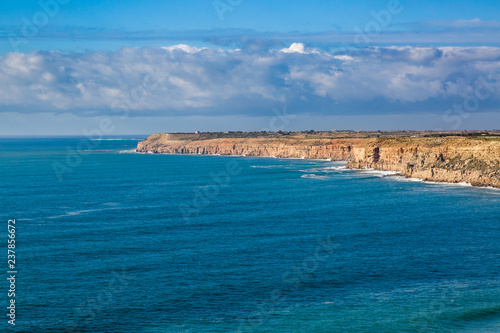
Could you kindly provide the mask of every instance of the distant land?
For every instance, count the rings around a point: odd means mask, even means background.
[[[160,154],[236,155],[285,158],[328,159],[335,161],[347,161],[346,168],[353,169],[371,169],[397,172],[403,176],[428,181],[458,183],[464,182],[476,186],[500,188],[500,130],[480,131],[375,131],[370,132],[354,131],[310,131],[298,132],[232,132],[160,133],[154,134],[138,144],[137,152]]]

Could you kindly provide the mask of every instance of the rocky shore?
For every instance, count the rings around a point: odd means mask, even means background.
[[[307,135],[292,135],[262,136],[224,135],[216,137],[202,134],[172,134],[160,133],[152,135],[138,144],[137,152],[161,154],[207,154],[259,156],[273,156],[281,158],[330,159],[334,161],[347,161],[347,168],[372,168],[376,170],[397,171],[403,176],[422,179],[428,181],[458,183],[465,182],[477,186],[488,186],[500,188],[500,138],[484,136],[408,137],[325,138],[321,136]]]

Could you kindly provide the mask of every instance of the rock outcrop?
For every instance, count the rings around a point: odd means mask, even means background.
[[[207,154],[259,156],[273,156],[282,158],[329,159],[336,161],[347,161],[347,168],[372,168],[378,170],[396,171],[404,176],[439,182],[466,182],[476,186],[490,186],[500,188],[500,138],[475,137],[415,138],[411,137],[393,138],[373,138],[319,139],[303,137],[286,137],[224,138],[208,139],[199,134],[154,134],[138,144],[137,151],[166,154]]]

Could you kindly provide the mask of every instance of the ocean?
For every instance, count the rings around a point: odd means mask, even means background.
[[[4,280],[0,290],[4,332],[385,332],[500,332],[500,190],[450,184],[434,184],[389,177],[387,173],[361,170],[344,170],[341,162],[244,157],[137,154],[133,150],[141,138],[91,141],[75,138],[35,139],[5,139],[0,139],[0,193],[2,205]],[[8,220],[15,220],[15,297],[8,297],[9,288],[7,259]],[[11,299],[15,299],[15,326],[9,324],[8,307]]]

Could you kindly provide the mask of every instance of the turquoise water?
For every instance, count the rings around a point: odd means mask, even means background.
[[[500,191],[461,186],[412,182],[375,173],[342,170],[339,162],[240,157],[154,155],[131,153],[137,140],[85,141],[77,139],[0,139],[0,191],[5,237],[8,219],[16,219],[17,308],[15,329],[9,328],[5,314],[2,328],[22,332],[500,332]],[[6,309],[8,283],[4,282],[0,306]]]

